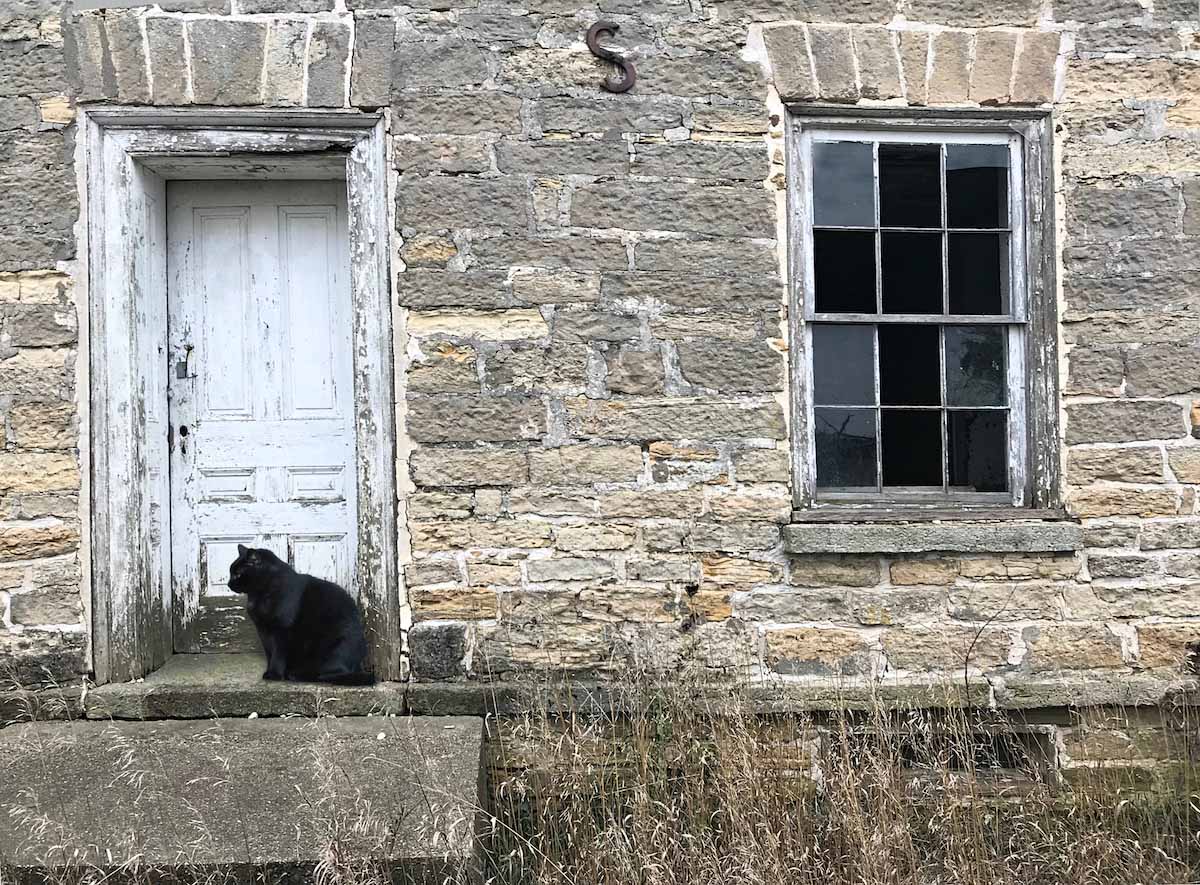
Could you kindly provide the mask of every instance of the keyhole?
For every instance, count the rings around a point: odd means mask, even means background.
[[[187,454],[186,441],[189,433],[189,429],[186,425],[182,425],[179,427],[180,447],[181,454]]]

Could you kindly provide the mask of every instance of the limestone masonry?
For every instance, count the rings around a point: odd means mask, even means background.
[[[1200,0],[525,0],[411,0],[171,0],[130,8],[73,12],[54,0],[6,0],[0,10],[0,659],[23,685],[76,682],[89,671],[86,415],[88,395],[78,133],[84,109],[106,105],[383,109],[389,127],[394,196],[393,271],[403,614],[410,676],[417,681],[499,677],[533,668],[596,674],[632,660],[648,667],[704,667],[715,677],[770,674],[801,683],[957,684],[974,675],[986,700],[1024,707],[1158,695],[1187,676],[1200,631],[1200,447],[1188,418],[1200,374]],[[1083,541],[1040,552],[989,549],[989,524],[973,527],[971,552],[785,553],[784,528],[793,521],[788,309],[785,102],[921,108],[1052,109],[1063,437],[1061,498]],[[637,62],[638,84],[623,96],[599,88],[612,69],[587,52],[583,34],[600,17],[621,25],[611,44]]]

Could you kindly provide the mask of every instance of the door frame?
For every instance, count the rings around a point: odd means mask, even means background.
[[[131,680],[160,667],[173,652],[168,472],[149,467],[168,464],[166,427],[165,182],[172,178],[335,178],[347,181],[358,512],[357,580],[375,672],[383,681],[401,679],[401,607],[404,590],[399,574],[395,418],[390,271],[391,230],[386,119],[382,114],[340,110],[184,109],[105,107],[81,112],[87,249],[85,289],[88,304],[91,635],[93,670],[97,683]],[[148,310],[148,294],[162,291],[163,311]]]

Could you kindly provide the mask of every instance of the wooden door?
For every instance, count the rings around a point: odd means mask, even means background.
[[[300,571],[335,581],[356,594],[353,579],[357,534],[350,293],[345,184],[340,181],[183,181],[168,183],[168,303],[172,577],[176,652],[257,652],[259,641],[244,612],[244,599],[227,589],[228,571],[240,543],[270,548]]]

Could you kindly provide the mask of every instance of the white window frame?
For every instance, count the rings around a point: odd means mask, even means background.
[[[868,115],[859,109],[834,109],[807,106],[789,108],[788,156],[790,252],[792,365],[793,459],[796,519],[874,514],[951,516],[982,513],[1028,516],[1031,510],[1059,510],[1056,286],[1054,281],[1049,148],[1049,115],[1041,112],[1006,115],[965,112],[951,116],[891,109]],[[815,313],[811,162],[812,143],[823,140],[923,144],[1003,144],[1009,147],[1010,263],[1010,313],[1003,316],[821,314]],[[1009,490],[1005,492],[956,492],[952,487],[911,489],[882,487],[876,492],[817,489],[813,391],[812,330],[816,323],[855,323],[906,322],[940,326],[959,324],[1003,324],[1009,328],[1007,353]],[[881,286],[878,249],[875,276]],[[878,180],[877,149],[873,171]]]

